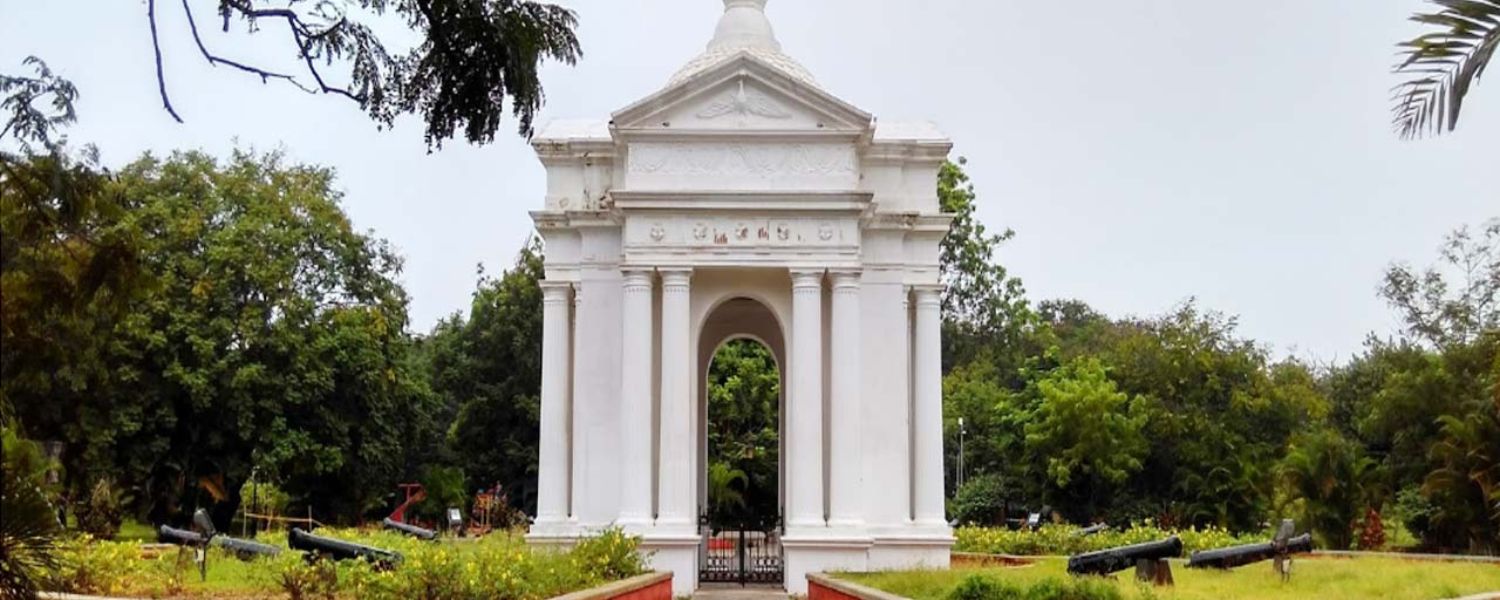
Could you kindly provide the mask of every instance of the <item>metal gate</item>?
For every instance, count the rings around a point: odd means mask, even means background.
[[[761,527],[738,525],[731,527],[718,527],[705,516],[701,519],[703,535],[703,550],[701,554],[699,578],[701,582],[714,583],[737,583],[744,585],[755,583],[783,583],[784,573],[779,521]]]

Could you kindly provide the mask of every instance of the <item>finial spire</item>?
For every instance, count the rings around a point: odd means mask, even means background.
[[[753,48],[771,50],[779,52],[781,48],[764,10],[767,0],[724,0],[725,11],[716,28],[715,36],[708,46],[709,50],[727,50]]]

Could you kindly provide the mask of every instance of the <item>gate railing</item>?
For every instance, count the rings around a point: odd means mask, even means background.
[[[704,541],[700,564],[700,581],[719,583],[781,583],[783,579],[783,565],[779,519],[768,527],[741,526],[727,527],[711,523],[705,515],[701,520]]]

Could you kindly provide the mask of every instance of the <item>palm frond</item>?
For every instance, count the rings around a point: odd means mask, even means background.
[[[1467,94],[1482,75],[1500,43],[1500,0],[1429,0],[1440,8],[1439,12],[1415,14],[1410,20],[1438,29],[1399,44],[1401,60],[1393,69],[1412,78],[1393,87],[1393,125],[1403,139],[1411,139],[1440,134],[1456,127]]]

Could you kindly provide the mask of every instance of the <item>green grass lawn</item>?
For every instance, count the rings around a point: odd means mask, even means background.
[[[1500,591],[1500,565],[1489,563],[1432,562],[1386,558],[1359,558],[1303,557],[1295,561],[1292,581],[1284,585],[1272,572],[1270,563],[1260,563],[1229,571],[1187,569],[1180,560],[1173,563],[1176,587],[1151,589],[1136,583],[1132,569],[1117,574],[1114,583],[1126,599],[1159,598],[1165,600],[1312,599],[1328,600],[1399,599],[1427,600],[1456,597],[1483,592]],[[919,600],[943,600],[965,577],[975,574],[1029,586],[1048,578],[1067,578],[1064,559],[1043,559],[1030,566],[1012,568],[994,567],[960,567],[947,571],[920,571],[840,574],[840,578]]]

